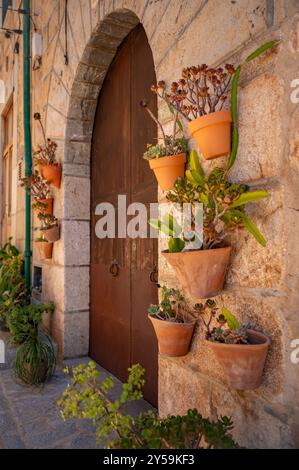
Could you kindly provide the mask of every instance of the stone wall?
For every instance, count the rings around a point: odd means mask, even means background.
[[[206,416],[232,415],[235,422],[235,436],[241,445],[252,447],[290,447],[299,445],[298,366],[290,362],[291,340],[299,337],[298,303],[299,253],[297,238],[299,227],[299,200],[297,186],[299,167],[298,106],[290,101],[292,79],[298,78],[299,38],[299,9],[297,0],[113,0],[70,0],[68,15],[68,65],[65,65],[64,1],[34,0],[32,6],[37,15],[33,18],[43,37],[43,66],[32,74],[32,112],[40,111],[45,119],[47,134],[59,144],[58,157],[63,164],[62,188],[55,191],[55,215],[62,220],[62,238],[54,246],[53,260],[43,263],[44,298],[55,300],[56,310],[52,326],[64,357],[88,354],[89,314],[89,289],[90,145],[94,114],[98,95],[107,69],[120,42],[139,20],[145,28],[152,49],[158,79],[169,81],[179,78],[182,67],[203,62],[217,66],[225,62],[238,63],[263,42],[279,37],[282,41],[277,51],[268,53],[246,67],[241,75],[239,103],[240,144],[238,158],[232,173],[234,180],[248,183],[252,188],[265,187],[271,194],[269,199],[251,207],[252,217],[267,239],[267,248],[262,248],[245,232],[233,238],[233,254],[225,291],[219,299],[240,318],[257,322],[271,337],[271,346],[265,369],[263,385],[257,391],[239,392],[230,390],[220,369],[209,351],[203,347],[201,328],[196,331],[190,355],[180,359],[159,358],[159,409],[161,414],[184,412],[190,407],[196,407]],[[159,263],[159,283],[178,287],[178,281],[171,269],[161,257]],[[33,122],[33,145],[37,144],[41,137]],[[164,107],[159,108],[161,120],[167,125],[168,116]],[[216,164],[205,162],[203,166],[207,169]],[[34,252],[34,264],[40,264]],[[226,163],[217,159],[217,165]]]

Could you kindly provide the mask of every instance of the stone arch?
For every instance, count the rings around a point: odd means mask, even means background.
[[[63,223],[64,283],[64,323],[63,355],[67,357],[87,354],[89,342],[89,309],[90,255],[89,251],[90,235],[90,166],[91,144],[94,120],[98,98],[106,74],[120,44],[129,33],[140,21],[135,13],[127,9],[121,9],[108,14],[93,30],[78,64],[71,90],[66,122],[64,150],[63,212]],[[78,291],[75,295],[80,301],[74,301],[74,288]]]

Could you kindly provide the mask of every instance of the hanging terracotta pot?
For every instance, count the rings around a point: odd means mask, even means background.
[[[225,247],[206,250],[195,250],[176,253],[170,253],[168,250],[161,252],[174,270],[184,290],[194,297],[201,299],[212,297],[218,295],[223,289],[226,271],[228,266],[231,250],[230,245]]]
[[[149,161],[150,168],[154,171],[156,177],[159,185],[163,191],[172,190],[175,182],[177,178],[184,175],[186,159],[186,153],[181,153],[183,154],[167,156],[153,159]]]
[[[53,243],[51,243],[47,241],[36,241],[37,249],[38,247],[39,255],[41,260],[46,259],[51,259],[52,257]]]
[[[44,235],[47,241],[50,242],[55,242],[59,240],[60,236],[60,228],[57,224],[57,226],[54,226],[46,230],[43,230]]]
[[[152,322],[157,338],[160,355],[161,354],[172,357],[177,357],[187,355],[189,351],[189,348],[196,322],[196,320],[191,320],[185,323],[180,323],[162,320],[157,318],[152,315],[148,315],[149,320]]]
[[[195,139],[202,154],[206,160],[217,158],[231,153],[231,122],[232,120],[230,111],[218,111],[200,117],[188,123],[188,125],[191,136]]]
[[[52,198],[47,198],[49,199],[35,200],[31,203],[33,204],[37,204],[35,203],[39,202],[45,205],[45,207],[35,207],[35,212],[38,214],[42,213],[50,215],[54,214],[53,213],[53,205],[54,199]]]
[[[250,344],[225,344],[206,340],[206,344],[212,349],[225,372],[230,387],[237,390],[249,390],[258,388],[262,382],[262,378],[263,370],[270,342],[268,337],[261,333],[248,328],[247,332]]]
[[[50,183],[54,186],[58,188],[60,188],[61,182],[62,169],[61,165],[57,163],[52,163],[54,164],[49,164],[43,165],[42,170],[42,175],[46,181]]]

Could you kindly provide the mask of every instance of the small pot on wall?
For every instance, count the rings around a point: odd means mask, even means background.
[[[148,317],[152,323],[157,337],[159,350],[160,354],[172,357],[177,357],[184,356],[188,354],[191,341],[194,330],[196,324],[196,320],[191,320],[187,322],[181,323],[157,319],[155,316],[149,314]]]
[[[49,198],[47,199],[43,199],[38,201],[34,200],[33,203],[33,205],[37,203],[38,202],[44,205],[45,206],[40,207],[38,206],[34,208],[37,215],[41,213],[52,215],[53,213],[53,206],[54,200],[53,198]]]
[[[39,256],[41,260],[46,259],[51,259],[52,257],[53,243],[49,242],[45,240],[46,241],[36,241],[36,245],[39,253]]]
[[[188,125],[191,136],[195,139],[202,154],[206,160],[209,160],[230,154],[231,148],[231,124],[232,120],[230,111],[218,111],[200,117],[188,123]]]
[[[261,333],[248,328],[247,332],[250,344],[226,344],[205,340],[207,344],[213,351],[224,370],[230,387],[237,390],[249,390],[258,388],[262,382],[262,376],[265,362],[270,342],[268,337]]]
[[[172,190],[175,182],[177,178],[184,175],[186,159],[186,155],[187,154],[183,153],[178,155],[172,155],[153,159],[149,161],[150,168],[154,171],[156,177],[159,185],[163,191]]]
[[[225,247],[206,250],[195,250],[176,253],[170,253],[168,250],[161,252],[174,270],[184,290],[194,297],[201,299],[213,297],[219,294],[223,289],[225,277],[229,261],[231,250],[231,246],[225,246]]]
[[[59,240],[60,238],[60,227],[57,225],[45,230],[43,230],[46,240],[47,240],[50,242],[55,242]]]
[[[42,175],[46,181],[50,183],[54,186],[58,188],[60,188],[61,182],[62,169],[61,165],[57,163],[52,163],[54,164],[47,164],[42,166],[41,171]]]

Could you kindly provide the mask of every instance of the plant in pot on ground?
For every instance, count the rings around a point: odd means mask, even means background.
[[[56,362],[56,358],[55,349],[53,341],[46,331],[43,330],[40,325],[44,313],[52,313],[54,310],[54,305],[51,301],[50,303],[37,305],[33,304],[29,305],[17,306],[11,309],[8,316],[7,321],[11,336],[11,342],[20,346],[17,349],[13,364],[16,377],[26,384],[37,385],[50,379],[55,370]]]
[[[242,390],[256,389],[261,385],[264,366],[270,342],[268,337],[259,331],[258,332],[252,324],[240,324],[233,314],[223,305],[221,314],[218,315],[218,309],[214,300],[209,299],[203,304],[196,304],[195,309],[200,316],[206,331],[206,343],[213,351],[223,368],[229,384],[233,389]]]
[[[53,214],[53,199],[50,195],[50,187],[48,182],[42,177],[38,171],[36,171],[30,176],[22,179],[22,186],[26,188],[26,190],[30,190],[33,201],[32,207],[33,207],[37,214],[41,213],[49,214]]]
[[[39,145],[37,150],[34,153],[34,162],[44,179],[59,189],[61,182],[62,167],[56,160],[56,156],[57,144],[49,138],[46,138],[45,131],[43,125],[41,121],[41,116],[38,112],[34,114],[34,119],[38,121],[42,132],[44,142],[43,145]]]
[[[141,412],[136,416],[129,415],[126,408],[127,403],[142,399],[142,388],[144,384],[144,369],[138,364],[133,365],[129,370],[129,377],[127,383],[123,384],[119,395],[115,398],[115,392],[111,395],[111,390],[114,386],[113,378],[109,377],[99,381],[99,373],[94,362],[90,362],[88,366],[82,364],[73,369],[71,375],[71,383],[60,398],[58,404],[61,411],[61,415],[64,420],[76,418],[83,419],[90,419],[95,429],[96,435],[100,446],[104,445],[109,449],[180,449],[235,448],[239,447],[232,437],[230,432],[233,428],[232,420],[225,416],[213,421],[203,418],[196,409],[189,409],[184,416],[167,416],[162,418],[152,411]],[[71,374],[67,368],[66,373]]]
[[[182,134],[183,129],[178,117],[178,112],[172,110],[173,124],[172,131],[172,135],[167,135],[164,130],[162,125],[149,108],[145,100],[140,102],[140,104],[157,124],[162,136],[161,142],[156,144],[147,144],[147,151],[144,153],[143,158],[149,161],[150,168],[154,171],[155,175],[162,190],[169,190],[173,188],[174,183],[179,176],[183,176],[185,167],[187,146],[187,140],[183,135],[177,136],[178,132]]]
[[[182,295],[179,290],[168,288],[164,286],[162,289],[161,300],[158,305],[150,305],[148,312],[148,317],[152,323],[158,340],[159,352],[164,355],[176,357],[188,354],[190,344],[196,322],[188,308],[185,299]]]
[[[265,190],[249,191],[249,186],[230,182],[225,170],[218,168],[213,169],[209,175],[205,175],[200,165],[197,152],[192,150],[190,156],[190,170],[186,170],[186,178],[179,178],[175,184],[174,189],[166,195],[168,201],[182,206],[186,203],[191,204],[192,214],[191,227],[194,231],[194,237],[199,235],[195,233],[196,221],[198,217],[196,203],[201,203],[203,211],[203,229],[201,245],[200,249],[187,249],[191,239],[189,234],[187,238],[182,228],[169,214],[162,220],[153,219],[149,221],[150,225],[162,231],[171,237],[168,244],[169,249],[162,253],[174,269],[184,289],[196,298],[205,298],[212,297],[220,293],[223,288],[224,281],[231,250],[229,242],[229,237],[234,230],[245,228],[251,233],[262,246],[266,246],[266,241],[258,229],[249,218],[244,208],[247,204],[269,196]]]

